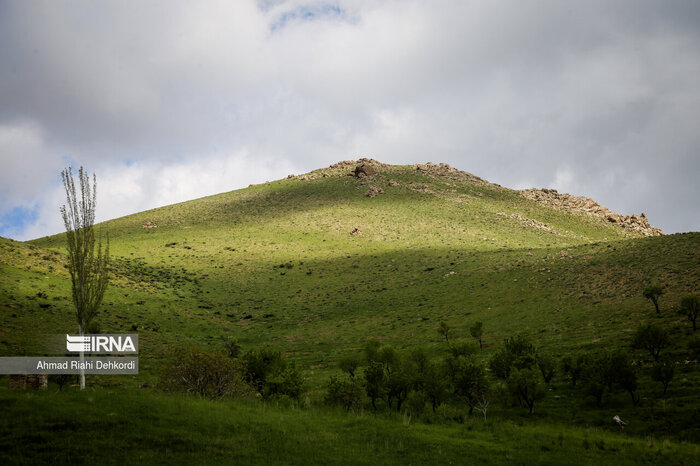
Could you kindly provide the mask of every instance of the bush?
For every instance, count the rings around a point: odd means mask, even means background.
[[[652,380],[662,383],[664,389],[663,394],[666,395],[667,389],[670,382],[673,378],[674,374],[674,366],[673,362],[668,358],[664,358],[659,361],[655,363],[651,373]]]
[[[338,366],[342,371],[347,373],[354,378],[357,370],[360,365],[361,361],[360,356],[353,354],[344,357],[339,360]]]
[[[504,380],[508,378],[512,370],[518,370],[530,368],[536,363],[536,352],[534,347],[527,337],[520,335],[516,337],[511,337],[504,342],[504,347],[499,350],[492,358],[490,362],[490,367],[496,377]]]
[[[545,355],[537,355],[537,364],[540,371],[544,380],[548,385],[556,373],[556,361],[553,357]]]
[[[227,396],[243,396],[249,393],[250,389],[244,380],[244,371],[240,363],[221,352],[212,351],[191,347],[176,349],[171,359],[164,368],[159,381],[159,387],[166,392],[178,392],[194,394],[204,398],[217,399]]]
[[[349,411],[359,411],[362,407],[364,391],[362,386],[359,380],[353,377],[343,378],[332,376],[327,383],[327,393],[324,399],[325,403],[332,405],[338,405]]]
[[[413,418],[417,418],[421,416],[425,410],[426,398],[425,394],[419,391],[412,390],[408,394],[404,403],[402,411],[409,415]]]
[[[299,402],[300,397],[304,392],[304,386],[305,380],[300,366],[295,363],[288,363],[284,369],[272,373],[267,376],[265,386],[262,394],[264,398],[274,398],[282,396],[288,397]]]
[[[700,312],[700,300],[698,296],[692,295],[682,297],[679,313],[685,316],[692,323],[693,331],[696,331],[696,323],[698,315]]]
[[[520,404],[528,407],[530,415],[534,413],[534,408],[535,402],[543,398],[546,393],[544,386],[540,383],[540,378],[535,369],[530,368],[524,369],[517,369],[510,375],[507,381],[508,392],[517,399]]]
[[[257,351],[253,350],[247,352],[243,357],[245,365],[245,379],[265,398],[285,395],[297,401],[303,392],[304,380],[303,373],[298,365],[285,361],[280,352],[265,348]]]
[[[489,388],[484,367],[480,364],[470,358],[458,357],[460,358],[450,358],[446,361],[447,371],[451,381],[454,394],[469,406],[469,414],[471,414],[475,406],[485,399],[488,395]]]
[[[645,325],[641,325],[635,333],[633,340],[633,347],[639,349],[646,349],[656,362],[659,358],[660,354],[663,349],[670,345],[670,341],[669,336],[667,331],[661,327],[653,324],[649,324]]]

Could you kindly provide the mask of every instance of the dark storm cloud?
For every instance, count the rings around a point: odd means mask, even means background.
[[[103,218],[226,190],[366,155],[391,163],[446,162],[509,187],[547,186],[592,197],[607,206],[625,213],[646,211],[653,224],[671,232],[700,229],[700,198],[696,180],[700,171],[700,138],[696,129],[700,114],[700,5],[696,2],[391,2],[322,2],[282,1],[248,2],[141,2],[138,7],[122,2],[5,2],[0,3],[0,154],[6,168],[0,175],[0,233],[24,239],[60,230],[56,207],[61,201],[57,174],[67,163],[82,164],[99,173]],[[31,220],[19,222],[16,213],[25,211]]]

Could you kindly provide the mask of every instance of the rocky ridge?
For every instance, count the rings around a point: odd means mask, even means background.
[[[578,196],[566,193],[560,193],[554,189],[534,189],[519,190],[521,195],[528,199],[533,200],[545,205],[564,210],[584,213],[597,216],[608,222],[616,225],[628,230],[639,233],[645,236],[660,236],[664,234],[662,230],[651,226],[645,214],[627,216],[620,214],[600,205],[592,199],[582,196]]]

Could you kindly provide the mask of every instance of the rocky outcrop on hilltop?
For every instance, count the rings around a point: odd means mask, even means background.
[[[335,163],[326,168],[320,169],[301,175],[289,175],[287,179],[309,180],[324,177],[340,177],[351,176],[361,178],[371,177],[378,171],[389,171],[393,168],[390,164],[385,164],[370,158],[362,158],[358,160],[348,160]]]
[[[600,217],[608,222],[619,226],[625,229],[642,234],[645,236],[660,236],[664,234],[662,230],[651,226],[645,214],[627,216],[620,214],[600,205],[592,199],[586,197],[573,195],[566,193],[560,193],[554,189],[529,189],[520,191],[521,195],[527,198],[549,206],[565,210],[584,213]]]
[[[462,171],[444,163],[435,164],[431,162],[424,164],[414,164],[413,169],[429,176],[449,178],[450,179],[460,181],[469,181],[474,183],[489,184],[490,183],[468,172]]]

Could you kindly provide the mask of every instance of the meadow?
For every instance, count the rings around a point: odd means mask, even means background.
[[[700,436],[700,372],[687,351],[695,337],[688,322],[674,311],[682,296],[697,292],[700,281],[700,233],[644,237],[589,215],[558,210],[524,198],[516,191],[484,182],[420,172],[409,166],[382,166],[372,178],[346,177],[343,168],[320,170],[307,179],[295,177],[143,212],[100,224],[98,229],[109,235],[114,274],[97,324],[103,333],[138,332],[140,341],[140,375],[89,377],[90,392],[2,393],[4,441],[19,448],[49,439],[50,448],[22,461],[64,459],[74,452],[60,438],[85,439],[85,458],[98,458],[109,450],[111,458],[125,458],[129,450],[113,437],[133,427],[154,443],[134,439],[146,461],[161,462],[172,438],[181,442],[172,453],[180,463],[196,457],[211,463],[225,457],[253,463],[264,458],[291,462],[332,463],[343,457],[354,462],[432,462],[459,463],[466,453],[476,461],[495,463],[562,462],[574,455],[583,462],[649,462],[692,463]],[[495,404],[488,421],[470,418],[457,422],[427,415],[406,425],[399,413],[349,414],[320,406],[329,376],[340,373],[336,363],[344,355],[358,353],[369,337],[403,350],[419,347],[436,358],[446,351],[436,329],[444,320],[458,339],[470,339],[468,329],[476,320],[484,323],[484,348],[477,357],[487,361],[507,337],[523,334],[535,342],[539,352],[557,357],[613,347],[627,351],[639,363],[641,406],[633,407],[621,393],[599,408],[576,396],[562,376],[556,377],[535,417]],[[233,338],[245,349],[274,348],[302,366],[307,380],[303,406],[289,407],[254,401],[213,402],[162,395],[153,387],[173,348],[188,344],[217,349]],[[23,243],[0,238],[0,355],[36,354],[44,333],[75,333],[68,276],[63,267],[63,236],[58,235]],[[630,348],[632,332],[649,321],[667,328],[674,343],[666,351],[679,365],[667,395],[649,376],[650,357]],[[665,285],[659,315],[641,292],[651,282]],[[34,439],[18,418],[35,419],[41,427]],[[630,422],[623,433],[610,419],[617,413]],[[93,430],[79,425],[73,416],[83,416],[95,423]],[[369,198],[365,194],[372,185],[385,193]],[[73,426],[52,430],[52,424]]]

